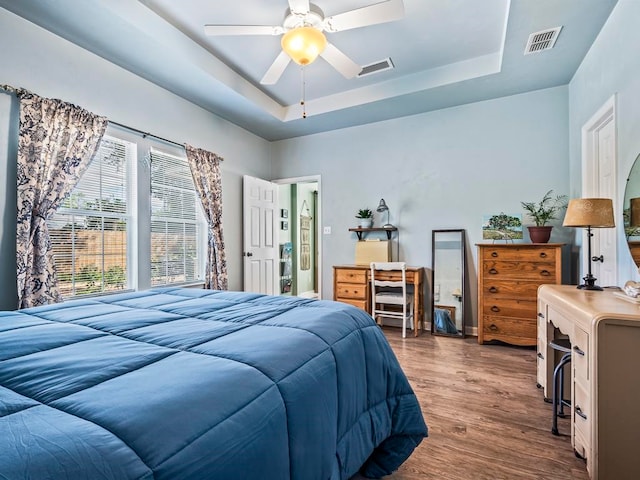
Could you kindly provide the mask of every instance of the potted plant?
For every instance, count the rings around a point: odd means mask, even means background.
[[[526,212],[528,216],[534,220],[536,226],[527,226],[532,243],[548,243],[553,226],[548,224],[549,221],[556,219],[559,212],[567,206],[567,195],[553,195],[553,190],[549,190],[538,203],[532,202],[521,202],[522,207]]]
[[[373,214],[372,210],[368,209],[359,209],[357,215],[356,213],[356,218],[360,219],[359,223],[360,227],[364,228],[368,228],[372,227],[373,221]]]

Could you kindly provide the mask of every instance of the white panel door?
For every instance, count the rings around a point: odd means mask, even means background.
[[[615,97],[611,97],[601,108],[583,127],[582,135],[583,149],[583,192],[582,197],[609,198],[613,200],[613,205],[616,225],[620,225],[622,221],[621,215],[617,203],[617,164],[616,139]],[[616,228],[593,229],[592,256],[596,261],[583,257],[584,273],[588,268],[587,262],[591,263],[592,272],[600,286],[614,286],[618,285]],[[583,239],[583,247],[589,240],[585,233]]]
[[[243,176],[243,253],[244,275],[244,291],[274,295],[278,294],[278,284],[277,280],[278,272],[276,267],[279,263],[276,224],[278,220],[278,194],[277,185],[262,179],[249,176]]]
[[[615,146],[615,123],[612,119],[604,125],[597,131],[599,168],[600,172],[599,197],[614,199],[614,213],[618,210],[616,206],[616,191],[615,187],[616,177]],[[616,228],[605,228],[595,230],[594,242],[595,248],[592,256],[598,257],[602,256],[602,262],[594,262],[595,271],[594,275],[599,278],[601,286],[617,286],[617,258]]]

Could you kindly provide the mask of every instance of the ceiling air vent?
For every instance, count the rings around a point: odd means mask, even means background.
[[[365,66],[363,66],[361,71],[358,75],[358,77],[361,77],[395,68],[390,58],[385,59]]]
[[[551,49],[554,45],[559,35],[562,26],[534,33],[529,36],[524,53],[525,55]]]

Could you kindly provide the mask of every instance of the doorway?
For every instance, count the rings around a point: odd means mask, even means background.
[[[278,237],[279,245],[280,267],[279,286],[281,295],[290,295],[311,298],[321,298],[321,244],[319,232],[320,228],[320,176],[310,176],[275,180],[272,182],[278,185],[279,213],[279,232]]]

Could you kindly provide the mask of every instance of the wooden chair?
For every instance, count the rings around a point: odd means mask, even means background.
[[[408,321],[413,330],[414,305],[413,292],[409,292],[407,288],[406,271],[406,262],[371,262],[370,267],[372,307],[371,311],[373,317],[379,325],[383,325],[382,317],[397,318],[402,319],[402,337],[406,339],[406,327]]]

